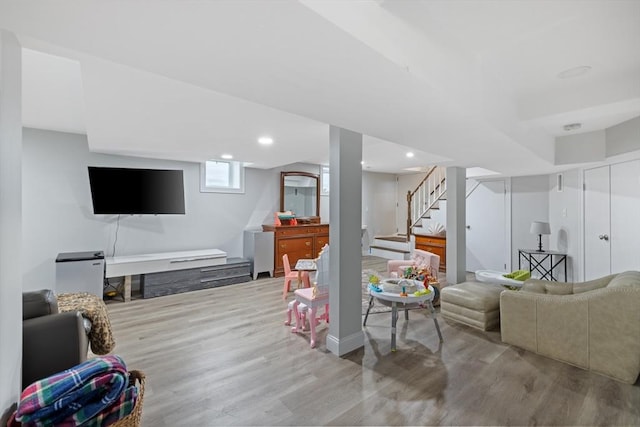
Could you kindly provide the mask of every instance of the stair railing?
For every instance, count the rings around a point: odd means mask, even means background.
[[[413,191],[408,191],[407,196],[407,220],[406,241],[410,241],[411,230],[426,213],[430,209],[434,206],[446,191],[446,169],[443,167],[435,166],[430,169],[425,177]]]

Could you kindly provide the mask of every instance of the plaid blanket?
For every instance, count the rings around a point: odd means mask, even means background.
[[[129,382],[127,370],[123,360],[119,356],[111,355],[91,359],[73,368],[33,383],[22,392],[15,419],[24,426],[76,426],[80,425],[101,426],[107,425],[128,414],[133,408],[137,394],[136,387],[127,387]]]

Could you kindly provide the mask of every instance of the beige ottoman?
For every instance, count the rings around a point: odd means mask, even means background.
[[[448,319],[463,323],[470,326],[483,330],[489,330],[497,328],[500,323],[500,309],[499,311],[500,293],[505,289],[498,285],[476,282],[464,282],[459,284],[446,287],[441,290],[441,315]]]

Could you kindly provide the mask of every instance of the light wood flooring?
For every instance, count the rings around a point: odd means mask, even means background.
[[[123,357],[130,369],[141,369],[147,376],[143,410],[143,426],[286,425],[617,425],[640,426],[640,386],[624,384],[502,343],[499,332],[483,332],[439,319],[445,343],[439,343],[433,323],[423,311],[411,311],[409,323],[401,315],[398,321],[398,352],[390,352],[390,313],[371,314],[366,325],[365,347],[341,359],[328,352],[323,342],[328,328],[322,324],[319,349],[309,349],[309,336],[292,334],[284,324],[286,304],[282,299],[282,280],[266,277],[247,283],[126,303],[110,302],[108,307],[117,344],[115,352]],[[373,257],[363,257],[363,268],[383,269],[386,261]]]

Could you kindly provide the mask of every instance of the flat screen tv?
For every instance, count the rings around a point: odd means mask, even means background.
[[[183,170],[144,169],[101,167],[89,166],[88,171],[94,214],[185,214],[183,174]]]

